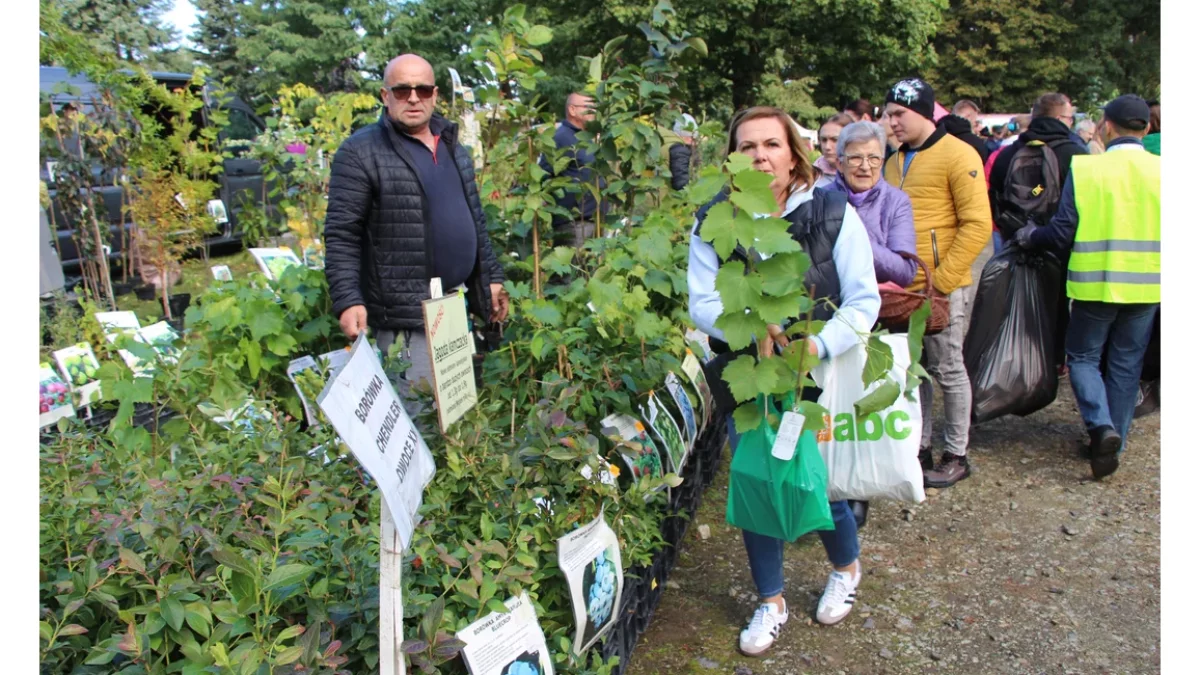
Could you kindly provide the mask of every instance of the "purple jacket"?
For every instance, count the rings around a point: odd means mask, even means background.
[[[839,173],[826,189],[839,191],[847,194],[849,203],[855,208],[866,228],[872,247],[877,282],[882,283],[890,281],[904,288],[911,284],[917,270],[917,262],[900,257],[897,252],[902,251],[916,256],[913,211],[910,199],[905,192],[889,184],[881,178],[873,187],[863,193],[852,193]]]

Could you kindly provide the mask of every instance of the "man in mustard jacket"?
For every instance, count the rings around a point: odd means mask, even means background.
[[[885,179],[906,192],[912,200],[918,256],[928,265],[933,277],[933,293],[949,299],[950,325],[942,332],[923,341],[927,370],[942,389],[945,409],[945,449],[938,464],[933,465],[932,442],[932,386],[927,382],[921,386],[923,425],[920,455],[927,487],[948,488],[971,474],[967,454],[973,392],[961,353],[968,321],[966,310],[972,280],[971,267],[991,238],[991,217],[983,164],[978,151],[934,125],[934,89],[922,80],[914,78],[897,82],[886,96],[887,121],[901,146],[885,165]],[[922,291],[926,280],[920,269],[909,289]]]
[[[1116,472],[1134,413],[1143,361],[1160,302],[1161,242],[1160,217],[1160,158],[1146,151],[1142,142],[1150,121],[1150,108],[1142,98],[1125,94],[1107,104],[1098,133],[1107,144],[1104,155],[1080,155],[1072,159],[1057,212],[1046,226],[1028,225],[1014,236],[1021,247],[1070,252],[1067,274],[1067,294],[1073,301],[1065,346],[1072,385],[1090,440],[1087,453],[1095,480]],[[1101,376],[1099,359],[1107,351],[1107,374]]]

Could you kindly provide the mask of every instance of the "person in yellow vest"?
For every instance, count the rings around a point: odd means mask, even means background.
[[[1150,108],[1142,98],[1125,94],[1108,103],[1098,133],[1107,144],[1104,155],[1081,155],[1073,158],[1056,215],[1044,226],[1029,225],[1016,232],[1016,240],[1022,248],[1070,251],[1067,273],[1067,295],[1073,300],[1066,345],[1070,379],[1090,440],[1087,453],[1095,480],[1116,472],[1132,420],[1139,390],[1139,377],[1160,300],[1160,158],[1146,151],[1142,142],[1150,122]],[[1107,348],[1107,374],[1101,375],[1100,361]]]
[[[924,362],[929,373],[942,389],[945,409],[945,447],[939,463],[934,464],[932,446],[932,385],[925,381],[921,387],[923,424],[920,454],[926,487],[947,488],[971,474],[967,456],[972,403],[972,389],[963,358],[963,343],[969,317],[966,310],[972,281],[971,266],[991,240],[992,221],[983,163],[978,151],[934,124],[934,92],[930,84],[915,78],[900,81],[889,90],[886,99],[887,121],[901,145],[885,164],[885,180],[907,193],[912,201],[917,254],[931,270],[934,293],[949,300],[950,322],[945,330],[924,340]],[[909,289],[924,290],[924,273],[919,269]]]

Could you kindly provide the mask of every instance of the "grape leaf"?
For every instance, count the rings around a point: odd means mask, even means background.
[[[726,186],[726,178],[716,167],[706,167],[701,173],[699,178],[687,187],[687,197],[690,204],[697,206],[705,204],[715,197]]]
[[[733,182],[737,190],[729,198],[740,208],[754,214],[770,214],[780,209],[770,188],[770,184],[773,179],[772,175],[761,171],[752,170],[739,172],[734,177]]]
[[[724,314],[715,321],[715,327],[723,332],[727,343],[734,349],[741,349],[751,344],[752,338],[763,339],[766,335],[766,324],[756,312],[750,311],[745,313],[730,313]]]
[[[919,363],[923,353],[923,340],[926,329],[926,323],[932,311],[932,304],[928,300],[910,315],[908,337],[909,354],[911,363]]]
[[[797,405],[800,413],[804,415],[805,422],[803,428],[804,431],[812,431],[815,433],[820,431],[826,427],[825,417],[829,416],[829,411],[818,403],[807,401],[800,401]]]
[[[728,156],[724,166],[732,174],[737,175],[743,172],[752,170],[753,160],[747,155],[740,153],[735,153]]]
[[[722,372],[722,378],[729,386],[731,394],[736,401],[743,401],[753,399],[759,391],[756,385],[756,368],[754,356],[742,355],[725,366]]]
[[[756,366],[754,375],[757,387],[759,392],[765,394],[784,394],[794,391],[796,378],[796,374],[790,367],[785,358],[773,357],[762,361]]]
[[[802,252],[776,254],[757,265],[757,269],[763,278],[763,292],[769,295],[785,295],[801,290],[805,290],[805,276],[811,264],[808,255]]]
[[[871,413],[881,411],[891,406],[898,398],[900,394],[900,386],[896,381],[888,380],[854,403],[856,416],[860,418]]]
[[[759,313],[768,324],[782,324],[786,319],[799,316],[805,312],[809,303],[806,294],[802,291],[797,291],[791,294],[782,296],[762,296],[758,299],[756,308]]]
[[[742,435],[758,428],[763,421],[763,415],[755,400],[741,404],[733,413],[736,431]]]
[[[800,245],[787,230],[788,222],[775,218],[760,218],[755,220],[754,235],[754,248],[762,254],[773,256],[779,254],[800,252],[802,249]]]
[[[862,378],[864,387],[887,376],[894,363],[894,357],[890,345],[886,343],[877,335],[871,335],[867,344],[867,358],[862,373]]]
[[[737,245],[736,226],[732,204],[725,200],[715,205],[708,211],[700,231],[702,240],[710,242],[721,259],[727,259]]]
[[[715,287],[720,295],[723,307],[728,312],[756,308],[761,297],[762,277],[756,273],[745,274],[745,265],[739,261],[730,261],[722,265],[716,276]]]

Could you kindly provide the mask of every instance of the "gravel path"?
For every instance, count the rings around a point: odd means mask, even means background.
[[[640,641],[630,671],[634,675],[661,673],[734,673],[741,675],[808,673],[1159,673],[1160,542],[1159,414],[1136,420],[1120,470],[1102,483],[1092,482],[1088,463],[1075,455],[1084,432],[1068,381],[1061,381],[1058,401],[1028,418],[1003,418],[971,430],[972,476],[949,490],[930,490],[926,503],[914,506],[884,501],[872,502],[869,522],[860,534],[864,572],[855,611],[838,627],[821,627],[810,620],[829,570],[820,541],[812,534],[786,549],[785,563],[791,619],[766,657],[752,660],[736,653],[737,635],[754,610],[756,598],[739,532],[724,521],[729,456],[697,513],[650,628]],[[710,538],[700,539],[700,524],[708,525]]]

